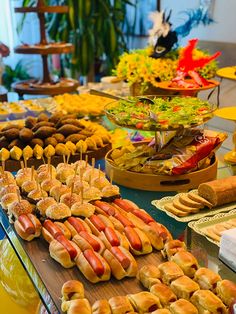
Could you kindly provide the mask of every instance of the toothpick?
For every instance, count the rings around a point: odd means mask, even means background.
[[[110,172],[110,184],[112,184],[113,178],[114,173],[112,169]]]
[[[67,156],[67,164],[69,164],[70,154],[70,152]]]
[[[52,179],[52,165],[50,165],[49,171],[50,179]]]
[[[71,198],[74,190],[74,182],[72,182],[71,189]]]
[[[90,172],[89,181],[89,185],[91,188],[92,184],[92,172]]]
[[[63,156],[63,163],[66,164],[66,159],[64,153]]]
[[[88,162],[88,154],[87,156],[86,154],[85,159],[86,164],[85,165],[85,170],[87,168]]]
[[[21,200],[20,191],[18,188],[16,192],[17,194],[18,202],[22,201]]]
[[[76,164],[74,177],[74,180],[77,174],[78,168],[78,166],[80,165]]]
[[[80,187],[81,197],[81,204],[83,204],[83,186]]]
[[[0,166],[0,171],[3,175],[4,172],[2,166]]]
[[[4,174],[5,168],[5,160],[2,160],[2,170]]]
[[[34,177],[34,166],[32,166],[31,169],[31,181],[33,181]]]
[[[82,145],[80,148],[80,160],[82,160]]]
[[[27,168],[27,160],[24,156],[24,160],[25,168]]]
[[[24,171],[24,162],[22,161],[20,161],[20,165],[22,170]]]
[[[43,164],[45,165],[46,163],[44,156],[42,155]]]
[[[98,178],[100,181],[101,172],[100,168],[100,164],[99,163],[98,168],[99,171]]]

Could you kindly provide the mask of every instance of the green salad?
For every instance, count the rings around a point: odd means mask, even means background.
[[[151,103],[147,100],[135,97],[131,97],[127,100],[121,100],[108,105],[106,108],[106,113],[109,119],[120,126],[144,130],[172,130],[180,128],[185,128],[194,127],[202,124],[208,120],[213,116],[213,105],[208,102],[195,97],[176,97],[154,98],[152,99],[153,103]]]

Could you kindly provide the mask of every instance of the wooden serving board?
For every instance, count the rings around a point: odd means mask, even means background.
[[[76,266],[69,269],[64,268],[50,257],[48,249],[49,245],[44,239],[40,238],[29,242],[24,241],[20,239],[20,241],[24,249],[42,280],[59,311],[62,313],[60,309],[61,303],[61,286],[68,280],[74,279],[79,280],[84,284],[85,296],[89,301],[91,305],[98,299],[108,299],[114,296],[130,294],[140,292],[144,289],[136,278],[126,278],[119,281],[112,277],[110,281],[94,284],[89,282],[82,274]],[[139,268],[147,264],[152,264],[157,265],[164,261],[160,252],[154,251],[153,253],[146,255],[137,257],[136,259],[138,263]]]
[[[111,144],[106,144],[105,146],[93,151],[89,151],[84,154],[83,153],[81,158],[85,160],[85,156],[88,155],[88,159],[89,163],[94,157],[97,160],[102,159],[111,148]],[[14,172],[20,169],[21,168],[20,161],[10,159],[6,161],[5,165],[5,169],[8,171]],[[27,162],[27,166],[29,167],[34,166],[36,170],[42,163],[43,165],[43,161],[42,159],[30,158]],[[63,156],[53,156],[51,159],[51,164],[55,166],[60,163],[63,162]],[[74,154],[76,155],[71,155],[70,158],[69,162],[71,163],[75,162],[80,159],[80,154]]]

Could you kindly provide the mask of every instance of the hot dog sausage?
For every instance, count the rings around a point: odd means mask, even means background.
[[[142,243],[140,239],[138,234],[136,232],[132,227],[126,226],[128,227],[125,227],[124,231],[126,236],[129,241],[132,248],[138,251],[141,251],[142,249]]]
[[[66,239],[64,235],[58,235],[56,238],[56,240],[62,244],[63,246],[68,252],[72,260],[75,260],[73,259],[77,256],[77,252],[76,250],[71,244],[67,238]]]
[[[59,235],[63,235],[63,234],[60,228],[50,220],[45,220],[43,224],[43,226],[53,237],[54,238],[56,239]]]
[[[96,274],[98,276],[102,276],[104,273],[104,267],[102,263],[98,257],[96,255],[91,249],[88,249],[83,252],[83,253],[88,262]]]
[[[69,217],[67,220],[74,228],[79,234],[82,231],[87,231],[84,226],[79,220],[74,217]]]
[[[123,215],[119,213],[116,213],[115,216],[115,218],[119,220],[123,225],[124,226],[134,227],[133,223]]]
[[[82,237],[91,245],[94,250],[94,251],[98,252],[99,251],[101,247],[99,242],[94,239],[89,233],[85,231],[82,231],[78,234]]]
[[[100,232],[105,230],[106,227],[102,220],[97,216],[95,215],[93,215],[89,218],[90,220],[93,224]]]
[[[30,219],[26,214],[23,214],[18,217],[18,220],[21,224],[24,230],[28,235],[36,233],[35,232],[35,227],[31,220]]]
[[[154,222],[154,220],[149,214],[137,209],[134,209],[132,213],[142,220],[146,223],[149,224],[150,222]]]
[[[115,208],[111,205],[105,202],[101,201],[98,201],[98,200],[94,202],[94,205],[100,208],[108,214],[108,215],[113,216],[115,215],[116,209],[117,208]]]
[[[120,241],[116,233],[115,234],[115,230],[110,227],[106,227],[104,231],[105,234],[107,239],[113,247],[114,246],[118,246],[120,245]]]
[[[112,254],[113,253],[124,269],[127,269],[130,265],[130,261],[128,257],[121,251],[119,247],[112,247],[111,250]]]

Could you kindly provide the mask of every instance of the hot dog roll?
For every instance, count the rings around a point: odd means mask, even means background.
[[[54,223],[62,232],[65,237],[69,240],[70,240],[72,235],[71,234],[70,230],[66,227],[64,223],[56,221]]]
[[[148,225],[142,220],[138,217],[133,214],[132,212],[127,212],[129,213],[126,213],[127,218],[133,223],[135,227],[137,227],[142,230],[143,228],[144,227]]]
[[[101,201],[98,200],[94,202],[94,206],[95,205],[97,209],[101,209],[102,211],[106,213],[106,215],[110,216],[114,216],[117,211],[117,209],[115,207],[108,203]]]
[[[158,225],[155,225],[155,227],[149,225],[145,225],[141,230],[144,232],[150,241],[152,245],[155,249],[160,250],[164,247],[164,241],[162,235],[161,237],[162,229],[163,228],[159,228]]]
[[[108,301],[112,311],[112,314],[124,314],[135,311],[129,300],[127,296],[116,296],[111,298],[110,297],[109,301]]]
[[[86,231],[81,231],[80,233],[75,235],[72,240],[72,241],[76,243],[81,250],[82,252],[88,249],[94,250],[100,254],[102,254],[105,249],[105,247],[102,241],[96,236],[91,233],[89,233]]]
[[[166,259],[170,260],[170,257],[180,251],[185,251],[187,250],[186,246],[184,242],[179,240],[171,240],[167,242],[166,242],[162,251],[161,252],[164,258],[168,258]]]
[[[154,311],[150,314],[171,314],[171,312],[167,309],[158,309]]]
[[[114,216],[110,216],[109,219],[113,225],[116,230],[122,233],[123,233],[124,229],[124,227],[122,223],[116,218]]]
[[[172,281],[170,286],[172,290],[176,295],[179,298],[183,298],[189,300],[191,296],[192,296],[194,292],[200,289],[199,285],[194,281],[188,277],[186,276],[182,276]]]
[[[100,233],[100,232],[105,230],[106,226],[101,218],[97,215],[93,215],[88,218],[85,218],[85,221],[86,223],[90,228],[93,234],[95,234],[97,237]]]
[[[124,228],[124,233],[129,243],[131,252],[136,255],[140,255],[147,254],[152,252],[152,247],[151,243],[145,233],[141,231],[141,230],[137,228],[133,228],[129,226],[128,226]]]
[[[111,271],[111,270],[108,264],[102,256],[93,250],[88,249],[83,252],[80,253],[76,258],[76,264],[77,266],[83,274],[90,282],[95,283],[101,281],[106,281],[110,279]]]
[[[89,217],[93,215],[95,211],[95,206],[89,203],[85,203],[81,204],[82,203],[78,202],[74,204],[73,204],[71,208],[71,212],[73,216]]]
[[[84,297],[84,289],[83,285],[80,281],[76,280],[69,280],[63,284],[61,291],[62,298],[62,302],[67,301],[78,299],[83,299]]]
[[[61,306],[61,308],[63,312],[67,312],[67,314],[92,314],[91,306],[90,305],[87,299],[75,299],[77,300],[65,301],[63,302]]]
[[[170,261],[171,262],[166,262],[159,265],[158,267],[160,271],[161,275],[162,282],[168,285],[174,280],[184,275],[184,274],[181,268],[175,263]]]
[[[150,289],[150,292],[158,297],[163,307],[166,307],[170,305],[170,303],[175,302],[177,299],[177,297],[171,289],[170,287],[162,283],[157,283],[153,285],[152,285]]]
[[[164,243],[168,241],[173,239],[171,234],[169,230],[163,225],[155,221],[154,222],[150,222],[148,225],[154,229],[157,233],[163,240]]]
[[[57,238],[51,241],[49,246],[49,250],[50,256],[64,267],[67,268],[73,267],[75,264],[74,260],[75,260],[77,256],[81,253],[80,249],[71,241],[67,239],[62,235],[58,235]]]
[[[188,301],[184,299],[180,299],[170,305],[170,310],[171,314],[198,314],[198,310],[197,309],[193,304]]]
[[[103,242],[106,248],[110,250],[111,248],[112,247],[117,246],[121,246],[128,250],[129,250],[129,243],[126,237],[118,231],[110,227],[106,227],[105,230],[100,233],[99,237]]]
[[[160,301],[158,297],[149,292],[144,291],[136,294],[131,294],[127,295],[128,298],[134,308],[137,312],[141,314],[145,313],[149,313],[161,308],[162,307]]]
[[[92,314],[112,314],[110,306],[108,301],[104,299],[100,299],[102,300],[98,300],[93,304],[92,309]]]
[[[128,277],[132,277],[136,276],[138,269],[137,262],[129,251],[120,246],[121,247],[111,247],[111,249],[110,250],[106,249],[103,254],[104,259],[106,260],[109,265],[111,269],[112,274],[115,278],[119,280],[127,276]]]
[[[27,241],[30,241],[35,238],[40,236],[41,232],[41,224],[39,220],[32,214],[22,214],[24,215],[20,215],[16,221],[14,222],[14,226],[17,232],[21,238]]]
[[[160,283],[161,273],[159,269],[159,268],[154,265],[150,264],[151,265],[146,265],[144,266],[138,271],[137,278],[142,284],[144,287],[150,289],[152,285],[153,285],[156,283]]]
[[[185,251],[180,251],[182,252],[177,252],[176,254],[172,256],[170,260],[174,262],[178,265],[180,266],[180,267],[183,271],[185,275],[191,278],[193,278],[196,271],[199,267],[197,259],[189,252]]]
[[[211,270],[212,269],[201,267],[203,268],[200,268],[195,272],[194,279],[199,285],[201,289],[208,290],[215,292],[217,284],[221,279],[221,278],[218,274]],[[236,293],[235,296],[236,298]]]
[[[78,234],[82,231],[87,231],[85,232],[91,233],[91,231],[88,225],[82,219],[73,217],[69,217],[64,223],[65,225],[70,231],[73,237],[77,234]]]
[[[223,280],[217,282],[216,292],[218,296],[225,304],[229,306],[231,303],[236,297],[236,284],[233,282],[229,280]]]
[[[221,300],[209,290],[197,290],[192,296],[190,300],[194,306],[198,309],[198,313],[200,314],[211,313],[219,313],[224,314],[228,313],[228,312],[225,306]]]

